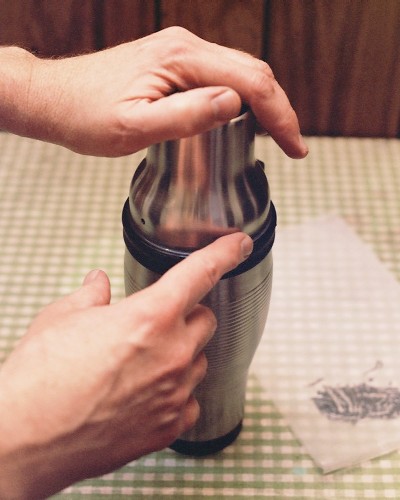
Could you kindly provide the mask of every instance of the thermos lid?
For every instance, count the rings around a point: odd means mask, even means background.
[[[160,143],[149,147],[146,157],[136,171],[131,184],[129,199],[129,209],[135,231],[153,244],[180,251],[190,251],[204,246],[220,236],[237,231],[244,231],[254,237],[264,228],[270,209],[269,189],[262,163],[254,160],[255,118],[250,110],[244,108],[240,115],[224,125],[191,137]]]

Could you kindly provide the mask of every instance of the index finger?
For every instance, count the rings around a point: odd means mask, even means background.
[[[197,50],[190,53],[185,61],[184,70],[185,74],[180,76],[188,87],[205,86],[224,86],[229,87],[238,93],[242,100],[250,106],[262,128],[270,134],[285,153],[294,158],[302,158],[307,155],[308,149],[302,138],[297,116],[289,101],[288,97],[275,78],[271,69],[267,63],[244,52],[214,44],[196,37],[197,41],[201,41],[196,46]]]
[[[217,283],[223,275],[236,267],[248,257],[252,251],[253,245],[252,239],[244,233],[234,233],[220,238],[209,245],[201,249],[194,252],[172,268],[160,278],[156,284],[158,293],[165,297],[171,294],[171,290],[176,290],[177,298],[182,301],[182,309],[185,314],[189,313]]]
[[[260,126],[271,135],[276,142],[288,156],[295,158],[303,158],[308,153],[308,149],[301,135],[299,122],[296,114],[286,94],[275,78],[273,72],[267,63],[247,54],[223,47],[219,47],[218,52],[218,62],[210,58],[208,64],[215,64],[214,70],[209,72],[207,78],[213,75],[213,79],[209,84],[220,85],[224,84],[235,90],[250,107],[255,115]],[[224,79],[227,72],[230,79]]]

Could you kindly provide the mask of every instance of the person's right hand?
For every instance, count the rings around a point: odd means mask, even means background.
[[[0,370],[0,498],[39,498],[50,495],[79,480],[109,472],[136,458],[169,445],[182,433],[194,425],[200,408],[191,393],[205,375],[207,365],[203,349],[215,330],[216,322],[213,312],[199,303],[225,272],[234,268],[251,253],[252,239],[242,232],[223,237],[191,255],[164,275],[153,285],[110,306],[110,288],[107,276],[101,271],[89,273],[80,289],[46,307],[33,322],[26,335]]]
[[[23,51],[3,49],[5,60],[0,57],[0,64],[3,71],[3,86],[8,92],[0,102],[0,126],[12,132],[63,145],[79,153],[101,156],[117,156],[129,154],[155,143],[194,135],[225,123],[237,115],[243,102],[250,106],[262,128],[270,134],[284,151],[293,158],[303,158],[308,152],[302,140],[296,115],[285,93],[276,80],[268,64],[246,53],[209,42],[180,27],[171,27],[137,40],[95,53],[62,59],[41,60]],[[7,86],[7,74],[11,71],[12,81]]]

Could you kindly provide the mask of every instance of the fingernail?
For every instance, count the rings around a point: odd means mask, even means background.
[[[298,137],[299,143],[303,153],[303,157],[304,157],[308,154],[309,150],[307,145],[306,144],[302,135],[300,133],[299,135],[299,139]]]
[[[240,101],[237,95],[234,91],[230,89],[226,89],[214,97],[211,102],[213,107],[216,120],[220,121],[224,121],[232,119],[233,117],[237,115],[237,111],[238,105]]]
[[[243,260],[247,259],[251,254],[253,250],[253,241],[250,236],[246,235],[243,239],[241,243],[241,247]]]
[[[100,272],[100,270],[93,270],[89,272],[84,279],[83,284],[86,285],[87,285],[95,281],[98,276]]]

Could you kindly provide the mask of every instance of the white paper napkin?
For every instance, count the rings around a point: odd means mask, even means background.
[[[341,218],[328,217],[299,226],[279,230],[274,248],[274,278],[272,299],[266,328],[252,366],[252,372],[269,393],[290,426],[318,465],[326,472],[349,466],[394,450],[400,447],[400,285],[369,248]]]

